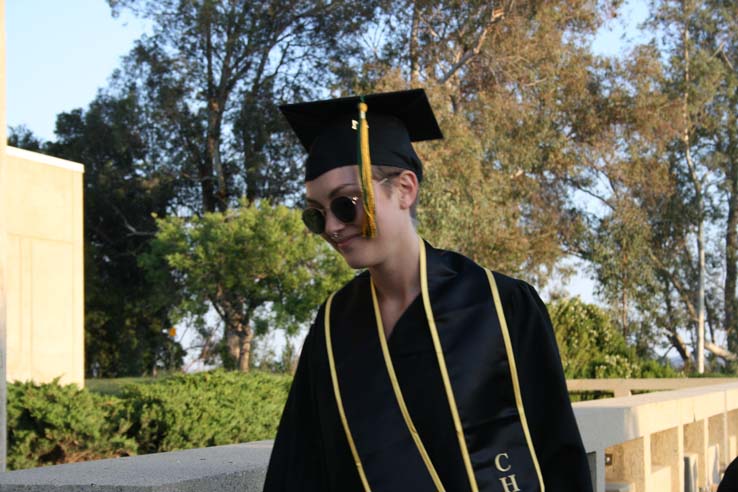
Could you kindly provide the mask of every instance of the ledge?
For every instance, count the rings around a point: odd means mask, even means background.
[[[8,146],[6,148],[6,154],[9,156],[25,160],[44,164],[79,173],[84,173],[84,166],[79,163],[51,156],[14,147]]]
[[[0,473],[0,491],[15,492],[89,492],[206,492],[210,491],[235,492],[261,492],[273,441],[260,441],[248,443],[196,449],[44,467]]]

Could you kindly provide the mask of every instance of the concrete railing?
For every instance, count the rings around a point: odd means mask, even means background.
[[[567,380],[568,392],[600,391],[612,393],[614,397],[620,397],[631,396],[633,392],[674,390],[698,387],[718,385],[738,380],[731,378],[644,378],[640,379],[571,379]]]
[[[710,491],[717,485],[725,468],[738,453],[738,381],[721,379],[722,384],[624,397],[574,403],[575,415],[588,453],[597,491],[660,492],[691,492]]]
[[[724,468],[738,453],[738,381],[731,382],[721,379],[722,384],[695,388],[576,403],[574,410],[590,460],[596,491],[643,492],[692,492],[709,491],[717,483]],[[271,446],[269,441],[207,448],[23,470],[0,474],[0,491],[49,492],[121,492],[226,491],[261,492]],[[586,390],[608,390],[601,386]]]

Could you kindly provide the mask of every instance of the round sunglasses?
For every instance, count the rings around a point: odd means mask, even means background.
[[[356,219],[357,213],[357,204],[359,200],[360,196],[338,196],[331,201],[329,207],[332,214],[340,221],[347,224],[351,223]],[[316,234],[321,234],[324,232],[326,223],[326,213],[323,209],[312,207],[308,207],[302,211],[302,219],[307,228],[312,232]]]
[[[356,219],[357,213],[357,204],[361,198],[359,194],[355,196],[339,196],[333,199],[329,205],[329,209],[337,219],[346,224],[350,224]],[[313,207],[308,207],[303,210],[302,215],[302,219],[307,228],[312,232],[316,234],[321,234],[324,232],[326,223],[326,213],[324,209]],[[402,174],[402,170],[388,175],[379,180],[377,182],[381,185]]]

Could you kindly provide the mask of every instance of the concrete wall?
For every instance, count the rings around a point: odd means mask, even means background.
[[[4,156],[4,170],[0,209],[4,209],[6,284],[7,380],[47,382],[59,376],[61,384],[74,383],[82,387],[84,383],[83,262],[83,165],[7,146]]]

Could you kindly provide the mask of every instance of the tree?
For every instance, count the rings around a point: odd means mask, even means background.
[[[715,331],[728,326],[720,320],[722,310],[728,318],[732,316],[731,303],[735,296],[735,258],[729,259],[734,254],[730,218],[725,227],[718,224],[724,220],[726,207],[730,216],[730,191],[731,159],[723,143],[730,140],[730,130],[725,131],[725,123],[735,116],[738,108],[728,102],[735,92],[735,71],[729,68],[731,63],[724,50],[725,45],[735,46],[735,35],[731,33],[736,9],[718,2],[700,3],[685,0],[653,2],[650,25],[661,33],[658,56],[663,65],[663,75],[658,81],[659,89],[673,109],[672,123],[660,137],[665,141],[665,156],[674,187],[672,206],[681,212],[681,230],[671,228],[670,237],[678,238],[675,253],[654,256],[653,260],[667,285],[675,291],[687,314],[688,325],[695,333],[694,355],[698,372],[704,372],[704,352],[706,348],[715,354]],[[721,285],[713,279],[720,270],[724,272],[725,284]],[[725,244],[725,260],[720,260],[720,242]],[[705,336],[706,327],[710,329],[712,343],[706,343]],[[673,212],[670,218],[679,223]]]
[[[633,307],[637,306],[642,309],[647,306],[656,280],[651,261],[647,252],[650,245],[650,229],[647,222],[647,218],[635,201],[624,198],[621,202],[615,201],[613,211],[599,221],[587,246],[587,258],[592,262],[594,271],[602,286],[608,286],[599,290],[603,298],[612,306],[617,306],[618,319],[622,335],[627,339],[631,335],[630,322],[634,318]],[[635,332],[636,339],[644,334]]]
[[[125,73],[119,74],[124,83],[135,83],[146,96],[147,107],[156,126],[161,148],[168,156],[172,171],[187,179],[193,189],[188,205],[193,212],[224,211],[235,203],[238,197],[283,199],[295,192],[296,159],[300,152],[294,138],[287,136],[286,124],[276,115],[279,102],[314,94],[326,72],[320,69],[329,59],[340,58],[341,37],[350,35],[373,10],[373,2],[360,3],[312,1],[190,0],[108,0],[114,16],[124,8],[152,21],[154,33],[140,40],[127,60]]]
[[[137,256],[146,251],[155,231],[155,224],[152,214],[167,215],[178,185],[159,169],[150,152],[147,130],[135,91],[120,97],[101,94],[85,110],[79,109],[58,115],[56,128],[57,140],[43,145],[43,152],[84,164],[85,334],[87,376],[111,377],[130,376],[156,372],[157,368],[179,368],[184,354],[182,347],[169,336],[169,329],[172,325],[168,312],[170,304],[176,302],[171,289],[160,289],[161,285],[148,281],[143,270],[137,263]]]
[[[594,149],[599,134],[588,126],[597,108],[589,104],[590,65],[594,62],[585,42],[610,11],[610,6],[584,2],[431,2],[411,1],[387,4],[367,33],[363,56],[335,68],[342,89],[350,87],[356,92],[400,89],[422,84],[429,93],[447,139],[441,142],[420,143],[417,147],[426,168],[419,209],[421,232],[440,245],[460,251],[494,268],[542,284],[550,277],[563,253],[561,238],[577,229],[569,210],[569,181],[578,178],[584,157],[581,142],[591,142]]]
[[[321,238],[306,231],[297,212],[282,206],[274,206],[265,201],[249,202],[243,199],[239,208],[224,212],[210,213],[190,218],[169,217],[158,220],[159,229],[150,254],[142,256],[142,264],[154,274],[160,273],[160,260],[164,259],[172,271],[182,298],[175,315],[175,321],[190,316],[197,318],[201,326],[207,324],[205,317],[212,307],[224,330],[219,352],[225,367],[235,367],[244,372],[249,370],[251,345],[254,336],[275,328],[282,328],[291,334],[314,316],[316,307],[333,291],[351,278],[352,272],[341,258],[330,249]],[[206,347],[206,352],[214,350],[212,341]]]
[[[579,298],[554,300],[548,307],[562,359],[562,364],[567,378],[648,377],[674,377],[674,371],[669,368],[654,364],[652,360],[639,357],[633,347],[628,346],[626,340],[618,330],[610,313],[595,305],[584,303]]]
[[[735,222],[731,210],[731,137],[737,106],[729,102],[735,94],[735,77],[728,47],[735,46],[735,6],[723,2],[657,1],[651,3],[652,15],[646,27],[655,34],[650,42],[636,47],[621,60],[608,60],[595,91],[611,118],[603,121],[601,136],[613,135],[612,155],[589,167],[600,177],[577,183],[577,188],[596,198],[606,211],[584,212],[589,238],[578,245],[582,255],[594,263],[601,290],[610,300],[630,298],[635,325],[648,332],[662,333],[689,366],[693,361],[701,372],[703,348],[721,357],[733,355],[716,345],[718,332],[731,333],[727,320],[731,317],[735,295]],[[623,280],[635,274],[637,282],[628,287]],[[634,338],[650,337],[650,333],[633,333]],[[704,331],[709,330],[710,342],[704,341]]]
[[[720,177],[718,203],[726,213],[719,216],[724,221],[720,226],[724,247],[724,281],[722,287],[723,320],[722,327],[727,334],[728,350],[734,354],[738,353],[738,301],[736,297],[736,283],[738,275],[738,71],[738,6],[734,2],[718,1],[708,1],[698,18],[700,22],[694,29],[700,35],[695,41],[709,58],[705,68],[711,73],[711,82],[715,84],[712,97],[706,109],[709,116],[710,125],[704,125],[711,142],[711,165],[715,167]]]
[[[7,145],[31,151],[42,152],[42,149],[44,142],[35,136],[30,129],[23,125],[9,128],[8,140]]]

